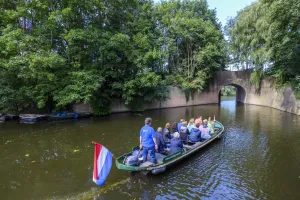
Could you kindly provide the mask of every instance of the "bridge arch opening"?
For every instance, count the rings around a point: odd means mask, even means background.
[[[222,101],[222,97],[226,91],[226,86],[230,86],[235,89],[235,98],[236,102],[240,102],[244,103],[246,98],[246,91],[242,86],[235,84],[229,84],[222,86],[222,87],[219,91],[218,95],[218,99],[219,103]],[[224,89],[225,87],[225,91]]]

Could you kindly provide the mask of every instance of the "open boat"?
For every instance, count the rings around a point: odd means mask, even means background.
[[[0,122],[5,122],[5,121],[17,119],[19,117],[16,115],[10,114],[0,113]]]
[[[148,161],[139,165],[140,166],[129,166],[124,164],[127,157],[131,156],[132,152],[127,153],[121,156],[116,159],[116,165],[118,169],[123,170],[130,171],[134,172],[137,171],[155,174],[161,173],[165,171],[167,167],[190,156],[192,154],[198,151],[205,146],[212,142],[218,138],[220,138],[224,130],[224,126],[219,122],[215,120],[215,132],[210,139],[203,141],[205,142],[200,142],[192,143],[189,145],[184,145],[184,151],[177,152],[173,154],[166,155],[166,156],[156,152],[156,156],[157,162],[155,165],[151,165],[152,163]],[[137,146],[132,149],[134,151],[139,149],[139,146]]]
[[[48,116],[50,121],[52,121],[67,120],[72,119],[87,118],[92,116],[92,114],[90,113],[57,113],[59,114],[51,115],[46,115]]]
[[[47,120],[48,117],[46,115],[32,114],[22,114],[18,116],[20,117],[20,123],[30,124],[34,124],[39,122]]]

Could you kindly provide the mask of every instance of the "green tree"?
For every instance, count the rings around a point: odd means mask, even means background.
[[[225,44],[220,25],[217,21],[215,10],[210,10],[206,1],[179,0],[165,1],[154,4],[152,0],[117,0],[113,1],[99,0],[80,1],[76,0],[55,1],[51,0],[40,0],[34,1],[22,0],[16,1],[10,0],[0,1],[0,111],[12,111],[18,113],[29,108],[42,112],[48,112],[69,109],[74,103],[83,102],[92,104],[96,113],[101,114],[109,113],[110,102],[114,99],[124,98],[129,105],[139,104],[167,99],[168,93],[168,86],[171,82],[186,91],[196,90],[201,91],[214,72],[224,68],[225,58]]]
[[[278,85],[291,84],[298,79],[295,78],[300,72],[299,66],[300,62],[299,58],[300,52],[299,46],[300,42],[300,17],[299,13],[300,7],[300,2],[296,0],[288,0],[284,1],[278,0],[260,0],[240,11],[236,17],[228,21],[226,28],[226,32],[229,37],[229,48],[233,62],[235,62],[242,66],[246,64],[246,69],[253,67],[255,71],[251,77],[256,86],[259,86],[258,81],[262,78],[262,70],[275,77]]]

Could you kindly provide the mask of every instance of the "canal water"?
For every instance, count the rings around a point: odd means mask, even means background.
[[[231,98],[226,98],[219,104],[145,111],[141,113],[124,113],[84,120],[25,125],[14,122],[0,124],[0,199],[6,200],[25,199],[238,199],[300,199],[300,117],[271,108],[251,105],[238,104]],[[215,115],[217,120],[224,124],[226,130],[221,138],[186,160],[173,166],[165,173],[158,176],[146,176],[139,174],[131,174],[118,170],[113,166],[105,187],[98,189],[92,181],[93,161],[93,146],[90,141],[94,140],[104,145],[117,156],[129,151],[131,147],[138,144],[139,130],[143,124],[145,117],[152,116],[154,129],[168,122],[178,121],[181,117],[187,119],[201,115],[205,118]]]

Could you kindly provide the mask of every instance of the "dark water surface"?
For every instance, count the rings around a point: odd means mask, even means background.
[[[145,199],[287,199],[300,199],[300,117],[284,112],[270,108],[251,105],[236,104],[235,101],[225,100],[220,105],[209,105],[155,110],[147,111],[141,114],[128,113],[116,114],[109,116],[84,120],[32,125],[25,125],[14,122],[0,124],[0,199]],[[117,156],[129,151],[131,147],[138,144],[139,130],[146,116],[153,117],[153,127],[163,126],[167,121],[177,121],[181,118],[187,119],[200,115],[207,117],[215,114],[217,119],[224,124],[226,130],[222,138],[216,141],[183,162],[176,165],[160,176],[144,176],[140,174],[132,175],[126,172],[117,170],[114,165],[104,188],[96,188],[92,180],[93,151],[92,140],[98,141],[107,147]]]

